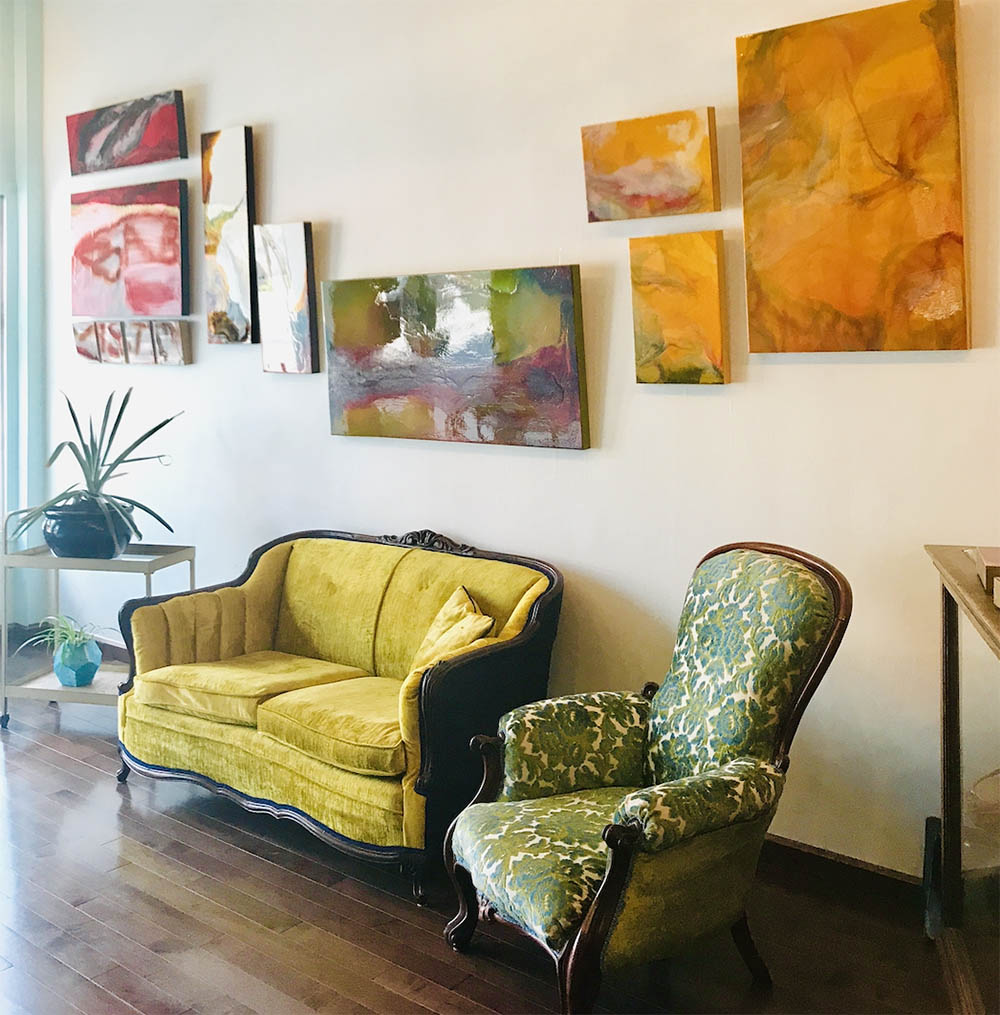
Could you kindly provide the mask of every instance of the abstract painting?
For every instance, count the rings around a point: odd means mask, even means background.
[[[315,373],[319,370],[318,344],[311,222],[275,225],[258,225],[254,227],[255,251],[262,360],[264,372]]]
[[[579,276],[578,265],[388,277],[323,283],[332,433],[340,435],[401,437],[577,449],[589,447]]]
[[[77,353],[84,358],[96,362],[100,362],[100,352],[95,322],[73,322],[74,341]]]
[[[73,175],[187,157],[187,147],[182,92],[174,90],[66,117],[71,171]]]
[[[216,344],[258,342],[257,290],[252,226],[255,216],[252,145],[252,128],[236,127],[202,135],[202,188],[205,217],[205,245],[207,284],[207,307],[209,342]]]
[[[156,360],[153,343],[151,321],[127,321],[124,325],[126,358],[129,364],[155,364]]]
[[[968,349],[954,3],[950,0],[909,0],[899,3],[739,38],[737,48],[750,352],[801,352]]]
[[[99,321],[94,324],[102,363],[117,364],[122,364],[126,362],[122,322],[105,322]]]
[[[728,382],[728,355],[721,298],[724,287],[722,279],[722,233],[710,231],[629,239],[637,382],[648,383],[720,384]]]
[[[188,314],[187,227],[187,181],[174,180],[75,194],[71,196],[71,228],[73,249],[71,273],[73,315],[92,317],[127,317],[159,314],[178,315]]]
[[[156,362],[162,365],[184,365],[191,363],[191,349],[189,323],[185,321],[156,320],[151,323]]]
[[[582,127],[583,153],[589,222],[715,211],[720,207],[714,107],[704,108]]]

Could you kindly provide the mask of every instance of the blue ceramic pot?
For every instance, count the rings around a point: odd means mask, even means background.
[[[96,641],[92,640],[78,645],[61,644],[54,654],[53,659],[54,671],[61,684],[68,687],[82,687],[91,684],[98,670],[102,660],[102,652]]]
[[[55,556],[98,559],[112,559],[120,555],[128,545],[130,538],[129,528],[120,517],[112,514],[112,525],[109,529],[107,517],[97,504],[87,498],[73,503],[63,504],[46,510],[43,537]]]

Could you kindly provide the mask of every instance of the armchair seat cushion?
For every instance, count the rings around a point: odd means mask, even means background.
[[[399,720],[399,702],[400,682],[390,678],[360,676],[353,679],[303,688],[276,696],[263,703],[258,710],[258,730],[316,759],[359,774],[398,777],[406,770],[406,758]]]
[[[606,869],[607,849],[601,834],[630,788],[606,787],[540,798],[475,804],[467,808],[458,818],[452,843],[456,862],[470,872],[478,892],[490,901],[504,919],[513,922],[557,951],[578,928],[596,893]]]
[[[208,719],[239,725],[256,726],[258,705],[269,698],[289,691],[368,675],[363,669],[275,651],[260,651],[219,661],[169,665],[137,675],[134,685],[136,702]]]

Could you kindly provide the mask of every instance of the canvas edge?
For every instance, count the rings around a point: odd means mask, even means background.
[[[178,158],[185,159],[189,157],[187,141],[187,131],[182,90],[177,89],[173,90],[175,112],[176,116],[178,133]]]
[[[250,301],[250,327],[249,344],[260,344],[259,310],[254,228],[257,223],[257,218],[253,139],[253,127],[244,125],[244,154],[246,166],[246,184],[248,227],[248,266]]]
[[[316,374],[320,372],[319,330],[317,316],[317,298],[312,221],[302,222],[303,227],[306,261],[306,274],[307,296],[310,336],[310,344],[311,368],[309,373]]]
[[[721,212],[721,188],[717,138],[716,111],[715,106],[707,106],[706,111],[707,126],[710,150],[710,159],[712,184],[711,207],[705,211]]]
[[[583,318],[581,274],[579,264],[570,264],[569,267],[571,279],[574,320],[574,340],[572,352],[577,380],[578,403],[580,419],[580,446],[574,450],[586,450],[591,448],[591,436],[589,416],[589,399],[587,386]]]

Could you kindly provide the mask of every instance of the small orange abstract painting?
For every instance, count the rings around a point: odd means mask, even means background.
[[[709,231],[629,239],[636,365],[636,380],[641,383],[723,384],[730,378],[721,294],[724,288],[722,265],[722,232]]]
[[[605,221],[719,210],[719,191],[714,107],[709,107],[582,127],[582,140],[589,221]]]
[[[964,349],[969,347],[963,240],[962,183],[953,0],[911,0],[739,38],[737,44],[750,352],[795,352]]]

